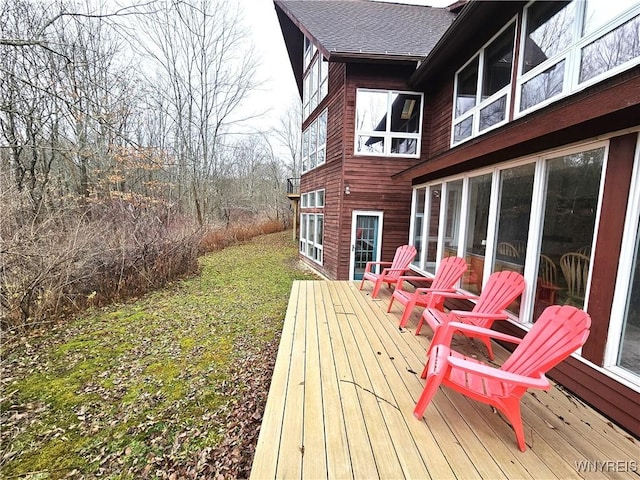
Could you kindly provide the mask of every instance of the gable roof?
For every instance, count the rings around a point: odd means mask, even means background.
[[[440,8],[363,0],[273,0],[277,7],[304,33],[311,38],[327,59],[332,60],[347,58],[401,60],[419,60],[426,57],[454,20],[455,14],[444,8]]]

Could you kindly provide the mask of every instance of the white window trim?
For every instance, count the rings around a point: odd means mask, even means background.
[[[517,15],[508,22],[465,63],[454,75],[454,87],[450,144],[452,147],[463,143],[484,134],[509,122],[510,120],[511,96],[513,77],[513,72],[516,47],[516,39],[517,21],[518,17]],[[482,100],[482,82],[484,70],[484,57],[487,47],[509,28],[515,24],[513,42],[512,67],[511,78],[508,84],[500,90],[486,99]],[[476,59],[478,60],[478,76],[476,88],[476,105],[460,116],[456,117],[456,102],[458,86],[458,75],[469,65]],[[504,120],[488,127],[480,131],[480,112],[485,108],[506,94],[506,101],[505,116]],[[473,117],[471,135],[461,140],[455,141],[455,127],[469,117]]]
[[[323,223],[323,233],[324,231],[324,213],[317,213],[305,212],[301,213],[300,220],[302,226],[304,216],[305,218],[305,229],[306,237],[304,238],[300,237],[299,246],[299,253],[305,257],[318,264],[323,265],[324,256],[323,251],[324,238],[322,238],[322,244],[315,243],[315,239],[317,232],[318,224],[317,219],[322,217]],[[319,260],[314,258],[308,254],[308,247],[310,246],[315,247],[319,252]],[[314,231],[312,235],[313,240],[309,240],[310,235],[309,226],[309,218],[314,216]]]
[[[527,285],[523,293],[519,316],[510,315],[511,320],[524,327],[530,327],[533,314],[535,291],[534,287],[538,268],[537,256],[539,252],[542,233],[541,228],[544,217],[546,190],[547,160],[572,154],[605,147],[599,188],[593,241],[592,245],[596,245],[601,213],[603,193],[609,154],[609,139],[596,140],[548,151],[502,163],[491,167],[479,169],[448,177],[440,178],[431,182],[413,186],[414,191],[437,184],[442,184],[442,194],[437,252],[437,265],[443,259],[444,238],[446,223],[446,208],[448,188],[451,182],[462,180],[463,184],[462,197],[462,205],[459,222],[459,230],[455,233],[458,241],[457,255],[461,257],[466,250],[466,228],[468,213],[469,182],[471,178],[491,173],[493,177],[492,187],[497,184],[496,177],[504,170],[526,164],[535,163],[535,171],[530,220],[527,244],[534,248],[528,248],[523,273]],[[488,216],[487,237],[495,238],[498,215],[498,198],[492,190]],[[483,278],[483,287],[489,276],[495,257],[495,250],[487,245]],[[585,308],[587,310],[591,285],[593,262],[590,262],[587,291],[585,297]],[[413,269],[426,276],[433,276],[423,269],[424,262],[417,266]],[[410,225],[415,221],[412,215]],[[520,318],[526,318],[527,322],[521,321]],[[413,237],[409,237],[409,241],[413,242]]]
[[[386,120],[387,130],[383,132],[379,131],[359,130],[355,128],[353,151],[355,156],[395,157],[406,158],[420,158],[422,132],[424,108],[424,93],[411,91],[364,88],[356,88],[356,103],[355,110],[357,113],[357,100],[358,92],[362,92],[387,93],[387,115]],[[390,131],[391,125],[389,118],[391,114],[392,104],[392,94],[406,94],[415,95],[420,97],[420,106],[419,133],[395,132]],[[356,148],[359,136],[380,137],[384,138],[385,152],[381,153],[369,152],[358,152]],[[417,142],[415,154],[395,153],[390,152],[392,138],[411,139],[415,139]]]
[[[304,67],[303,84],[303,120],[306,120],[314,112],[324,99],[328,92],[328,73],[329,67],[322,54],[318,51],[314,44],[310,63]],[[309,83],[311,77],[315,70],[316,76],[315,81],[315,87],[312,92]]]
[[[325,193],[325,189],[324,188],[306,192],[301,194],[301,208],[324,208],[326,202]],[[322,193],[323,200],[321,204],[318,201],[318,193]],[[313,194],[314,201],[312,205],[309,200]]]
[[[611,19],[592,32],[579,39],[580,27],[584,18],[585,2],[575,0],[577,8],[576,16],[572,30],[574,38],[570,46],[524,74],[521,74],[524,60],[524,52],[526,36],[526,30],[525,26],[528,19],[528,10],[535,2],[530,2],[524,9],[520,40],[520,46],[515,95],[515,102],[513,115],[514,119],[519,118],[568,96],[574,94],[621,72],[627,70],[640,63],[640,57],[631,60],[608,71],[602,73],[582,83],[578,83],[581,54],[582,49],[640,14],[640,3],[626,12]],[[529,80],[558,64],[565,59],[565,71],[563,77],[563,85],[560,93],[520,112],[522,86]]]
[[[631,181],[631,190],[629,194],[630,201],[626,212],[624,232],[618,265],[618,269],[611,312],[609,329],[604,358],[604,368],[632,383],[636,388],[640,386],[640,377],[625,369],[616,365],[618,358],[624,317],[625,317],[631,277],[633,268],[636,240],[636,233],[640,227],[640,133],[637,138],[633,171]]]
[[[326,163],[327,149],[326,150],[327,142],[328,120],[328,109],[324,109],[303,132],[302,137],[302,173],[305,173],[314,169]],[[311,149],[311,130],[314,125],[316,130],[316,148],[313,152],[316,156],[316,164],[312,167],[310,167],[310,161],[312,152]],[[320,144],[319,142],[320,134],[320,123],[319,119],[323,116],[325,117],[324,126],[325,126],[324,137],[324,143]],[[305,136],[307,133],[309,138],[309,143],[306,157],[304,148]],[[322,150],[324,150],[324,158],[322,162],[318,163],[318,157],[317,153]]]

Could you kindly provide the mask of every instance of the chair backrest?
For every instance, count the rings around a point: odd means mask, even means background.
[[[477,302],[472,311],[480,313],[500,313],[505,309],[523,292],[525,285],[524,277],[519,273],[512,271],[504,271],[494,273],[490,276]],[[483,326],[487,324],[486,320],[474,321],[470,319],[472,323]]]
[[[539,265],[538,277],[542,285],[551,286],[557,286],[557,269],[555,264],[552,259],[545,255],[541,253]]]
[[[452,257],[445,257],[441,262],[431,285],[431,289],[448,289],[453,288],[466,270],[467,268],[467,264],[464,258],[450,256]]]
[[[570,252],[563,255],[560,260],[561,269],[567,283],[567,288],[569,297],[584,299],[588,280],[590,258],[583,254],[575,252]]]
[[[527,376],[534,376],[545,373],[582,346],[588,337],[591,319],[588,313],[575,307],[568,305],[560,306],[554,305],[546,308],[542,314],[514,351],[501,367],[502,370]]]
[[[524,258],[526,256],[527,242],[520,240],[515,240],[511,242],[510,242],[515,248],[518,253],[518,257],[520,258]]]
[[[501,242],[497,244],[497,253],[505,256],[517,258],[519,257],[519,253],[515,246],[510,243],[506,242]]]
[[[386,277],[398,277],[402,275],[404,271],[400,271],[396,269],[402,269],[406,270],[415,257],[417,253],[417,251],[415,247],[411,245],[404,245],[397,248],[390,268],[397,271],[391,271]]]

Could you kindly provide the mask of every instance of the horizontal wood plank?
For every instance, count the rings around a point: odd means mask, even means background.
[[[397,328],[401,310],[396,306],[388,313],[389,290],[383,289],[378,299],[372,299],[370,285],[359,291],[359,282],[306,281],[294,282],[251,475],[251,479],[290,478],[462,478],[637,478],[639,442],[559,386],[547,391],[529,391],[522,400],[522,414],[528,448],[525,453],[518,450],[512,428],[504,416],[486,405],[471,400],[449,389],[441,388],[419,422],[411,414],[425,382],[419,378],[432,334],[426,326],[418,337],[413,332],[419,313],[413,314],[406,329]],[[464,353],[486,360],[485,346],[475,341],[455,336],[453,346]],[[495,362],[500,365],[507,357],[509,352],[494,344]],[[578,464],[586,461],[588,471],[579,471]]]

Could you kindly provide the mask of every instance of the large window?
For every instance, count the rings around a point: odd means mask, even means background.
[[[315,212],[307,212],[303,211],[300,216],[300,238],[299,247],[302,254],[318,263],[322,264],[323,258],[323,244],[324,214]],[[322,209],[325,205],[325,189],[320,189],[307,192],[301,194],[301,209],[305,210],[310,209]]]
[[[534,322],[547,305],[570,303],[586,309],[589,295],[592,251],[595,240],[596,223],[606,154],[606,143],[593,145],[518,161],[416,187],[414,191],[413,223],[422,225],[423,233],[425,211],[431,216],[427,233],[433,229],[435,235],[429,234],[429,245],[415,268],[431,275],[443,257],[454,255],[464,257],[469,267],[460,284],[464,290],[479,294],[490,273],[506,270],[516,271],[524,275],[528,285],[524,298],[508,307],[514,315],[520,315],[523,322]],[[445,202],[441,209],[439,200],[441,194]]]
[[[306,119],[315,109],[325,97],[328,91],[328,63],[313,45],[309,39],[305,36],[304,63],[305,72],[303,82],[303,118]]]
[[[455,144],[501,124],[507,121],[507,108],[509,104],[515,36],[515,22],[513,22],[487,44],[471,61],[456,74],[455,83],[455,99],[452,143]]]
[[[635,167],[631,183],[632,187],[629,197],[623,239],[621,248],[616,286],[610,319],[610,328],[605,356],[605,366],[634,383],[640,385],[640,236],[640,135],[636,147]]]
[[[302,160],[302,171],[305,172],[325,163],[326,159],[327,118],[327,110],[319,115],[303,133]]]
[[[636,0],[574,0],[570,1],[542,1],[532,2],[524,8],[522,16],[508,24],[457,71],[454,80],[454,92],[452,113],[451,146],[456,145],[478,136],[515,118],[526,114],[639,64],[640,60],[640,2]],[[515,33],[518,29],[521,35],[516,76],[513,72]],[[515,100],[511,98],[512,89],[515,93]],[[516,28],[518,21],[522,28]]]
[[[358,89],[356,97],[355,140],[355,153],[365,155],[419,157],[420,149],[420,139],[422,120],[423,93]]]
[[[638,63],[640,59],[640,4],[635,0],[619,0],[612,2],[597,0],[576,0],[572,2],[535,2],[525,9],[521,59],[516,101],[516,112],[525,112],[544,105],[560,97],[571,93],[606,76]]]

